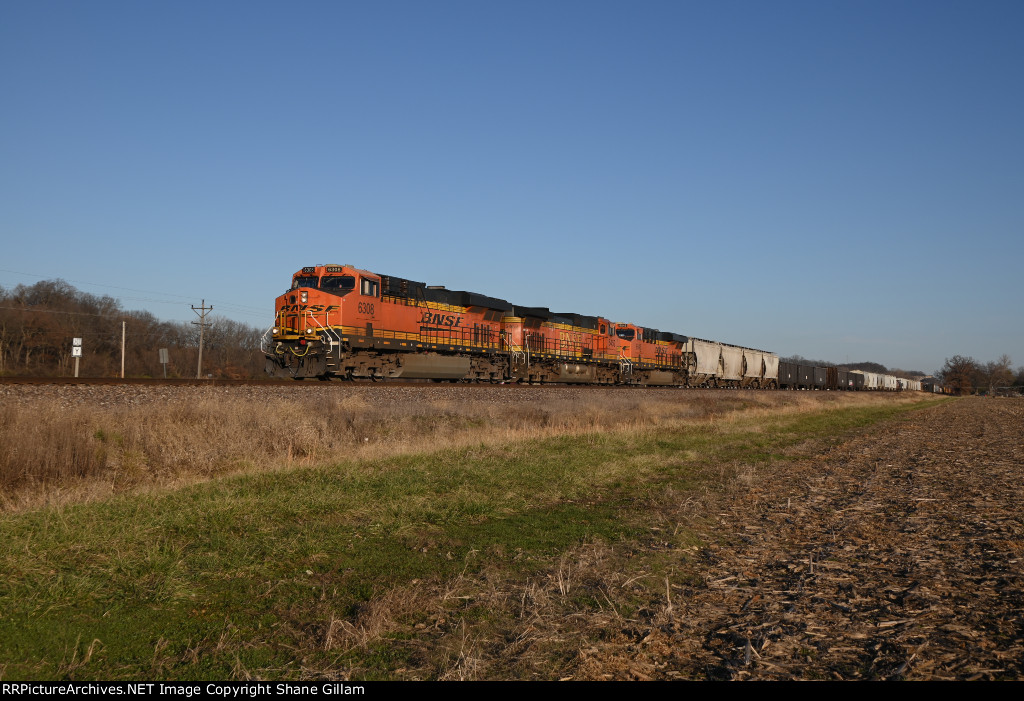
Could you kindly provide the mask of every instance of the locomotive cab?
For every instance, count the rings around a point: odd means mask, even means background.
[[[609,346],[622,361],[638,361],[640,354],[640,345],[643,338],[643,329],[631,324],[615,323],[614,328],[614,335]]]
[[[331,349],[337,346],[347,327],[361,335],[372,329],[378,306],[374,301],[379,297],[380,277],[348,266],[323,265],[304,267],[293,275],[290,289],[276,299],[276,312],[275,325],[272,330],[273,362],[268,365],[268,372],[279,375],[308,376],[326,373],[325,360]]]
[[[294,275],[290,289],[276,300],[276,325],[273,336],[277,340],[287,340],[294,336],[330,336],[332,329],[336,331],[345,326],[372,324],[377,307],[372,301],[379,298],[380,281],[378,276],[345,266],[326,265],[305,267]]]

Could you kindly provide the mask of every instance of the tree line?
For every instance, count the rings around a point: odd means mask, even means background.
[[[159,349],[168,348],[169,361],[166,370],[168,377],[196,377],[199,348],[199,326],[186,322],[162,321],[149,312],[125,310],[117,299],[82,292],[60,279],[17,286],[9,290],[0,287],[0,375],[45,376],[68,376],[73,375],[72,338],[82,338],[82,348],[79,375],[83,377],[112,377],[121,375],[122,322],[126,323],[124,364],[126,377],[162,377],[164,370],[159,358]],[[263,376],[264,359],[260,346],[261,330],[223,317],[209,317],[203,339],[203,374],[221,378],[246,378]]]
[[[1018,366],[1014,371],[1010,355],[1003,354],[998,360],[982,363],[969,356],[956,355],[946,360],[942,369],[936,372],[937,377],[956,394],[963,395],[976,393],[995,394],[1004,393],[1024,394],[1024,366]]]

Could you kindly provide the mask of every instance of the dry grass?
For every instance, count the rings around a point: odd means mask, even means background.
[[[701,633],[692,634],[697,596],[763,560],[706,573],[720,549],[759,531],[719,528],[728,513],[744,514],[767,500],[772,515],[794,490],[766,495],[756,489],[804,455],[833,449],[862,428],[927,402],[924,396],[797,392],[567,390],[542,388],[487,392],[457,387],[381,388],[167,392],[85,391],[0,394],[0,465],[8,511],[1,514],[5,551],[0,655],[10,674],[45,677],[72,670],[76,678],[213,678],[392,679],[671,678],[691,672],[662,668],[673,645],[700,646]],[[81,450],[95,457],[81,469]],[[59,445],[61,451],[17,447]]]
[[[494,569],[444,582],[414,582],[394,588],[365,604],[352,621],[331,617],[325,628],[324,648],[368,655],[374,647],[394,645],[397,638],[418,651],[413,657],[418,664],[397,670],[394,678],[412,680],[552,679],[604,679],[617,662],[593,646],[595,632],[608,636],[640,622],[650,630],[674,628],[676,615],[685,615],[685,602],[677,612],[672,600],[681,590],[676,572],[657,573],[635,566],[622,551],[601,542],[591,542],[564,552],[560,558],[525,581]],[[320,678],[362,678],[367,671],[350,663],[360,655],[349,655],[348,661],[334,668],[316,670]],[[636,661],[623,660],[632,670],[636,671]],[[315,636],[306,642],[315,645]]]
[[[324,400],[299,397],[261,399],[223,393],[137,404],[82,401],[69,406],[65,400],[37,398],[30,403],[0,403],[0,509],[9,510],[104,498],[110,494],[173,487],[227,474],[364,460],[480,444],[490,445],[526,439],[610,431],[645,431],[707,421],[723,431],[734,418],[820,410],[822,406],[849,407],[883,401],[914,401],[914,396],[803,392],[675,391],[575,391],[563,399],[551,391],[538,401],[523,401],[518,394],[504,393],[499,401],[478,391],[439,398],[427,391],[404,400],[378,404],[357,393]]]

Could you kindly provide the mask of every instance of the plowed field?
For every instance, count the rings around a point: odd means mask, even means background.
[[[748,485],[710,506],[717,512],[708,531],[701,585],[671,588],[671,606],[648,621],[621,626],[607,641],[593,643],[585,650],[577,678],[850,679],[1020,679],[1024,668],[1024,517],[1020,493],[1024,469],[1024,400],[967,398],[919,412],[909,421],[891,423],[883,434],[857,438],[823,454],[811,455],[768,475],[753,476]]]

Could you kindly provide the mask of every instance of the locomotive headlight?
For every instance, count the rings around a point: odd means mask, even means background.
[[[301,291],[300,294],[300,299],[302,303],[306,303],[308,300],[308,292],[306,291]]]
[[[306,328],[305,332],[307,335],[311,335],[313,332],[312,328]]]
[[[279,328],[275,327],[272,330],[272,335],[277,335],[279,332]]]

